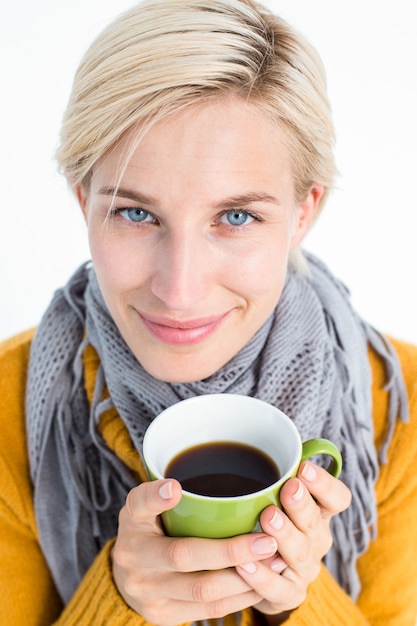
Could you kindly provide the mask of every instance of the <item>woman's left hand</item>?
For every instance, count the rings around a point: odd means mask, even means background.
[[[263,511],[260,520],[263,531],[277,539],[279,553],[275,557],[266,561],[245,564],[236,568],[241,577],[264,599],[253,608],[267,615],[283,614],[296,608],[304,601],[308,587],[319,574],[322,559],[331,548],[332,540],[330,529],[330,519],[348,507],[351,500],[351,493],[345,485],[326,471],[310,462],[304,462],[300,466],[297,478],[290,479],[281,489],[280,499],[283,510],[273,506],[268,507]]]

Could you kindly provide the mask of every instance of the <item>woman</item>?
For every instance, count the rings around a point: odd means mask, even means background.
[[[318,259],[301,252],[302,240],[321,209],[334,180],[333,132],[323,70],[315,51],[283,21],[250,0],[152,0],[134,8],[110,25],[89,49],[77,73],[62,129],[57,161],[79,200],[88,228],[92,261],[78,269],[67,285],[57,292],[36,332],[21,335],[2,345],[0,364],[3,403],[1,452],[2,622],[12,624],[176,624],[211,620],[221,624],[414,624],[417,613],[415,548],[416,544],[417,482],[412,467],[417,450],[415,397],[416,348],[385,339],[357,316],[350,304],[347,291]],[[339,481],[310,461],[281,490],[282,509],[268,506],[260,517],[262,532],[221,540],[166,537],[158,516],[179,502],[182,487],[172,479],[148,483],[141,456],[142,437],[151,420],[166,406],[192,395],[217,392],[242,393],[259,397],[283,409],[295,422],[304,438],[323,435],[335,441],[343,452],[344,470]]]

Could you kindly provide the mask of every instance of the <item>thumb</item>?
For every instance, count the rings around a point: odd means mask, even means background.
[[[142,483],[142,484],[132,489],[127,496],[125,506],[127,514],[131,517],[132,521],[139,523],[145,520],[149,521],[149,517],[155,517],[177,505],[181,498],[182,494],[182,489],[180,483],[173,479],[165,479]]]

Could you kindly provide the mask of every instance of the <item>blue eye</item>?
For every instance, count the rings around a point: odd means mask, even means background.
[[[129,208],[127,209],[122,209],[117,211],[120,215],[129,221],[136,222],[141,222],[154,221],[154,217],[147,211],[141,208]]]
[[[220,221],[224,221],[225,218],[228,223],[233,226],[239,226],[246,225],[255,220],[250,214],[245,211],[235,210],[230,210],[225,213],[220,219]]]

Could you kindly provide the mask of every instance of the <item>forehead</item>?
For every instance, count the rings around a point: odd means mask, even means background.
[[[93,178],[98,182],[104,178],[113,178],[108,183],[115,185],[122,181],[133,179],[148,183],[160,181],[173,186],[188,185],[212,186],[229,179],[230,185],[245,178],[249,185],[271,184],[273,180],[292,183],[291,167],[284,134],[278,127],[264,117],[255,106],[234,98],[229,101],[195,105],[184,111],[173,114],[157,122],[144,134],[140,128],[131,129],[96,165]]]

